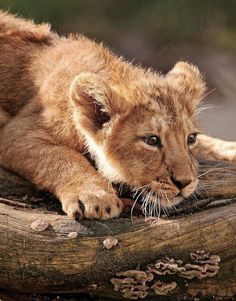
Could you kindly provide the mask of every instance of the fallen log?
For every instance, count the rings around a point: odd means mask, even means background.
[[[211,296],[226,298],[232,298],[236,293],[236,241],[235,237],[236,223],[236,164],[205,162],[200,169],[200,190],[194,198],[184,201],[181,205],[169,212],[169,217],[164,216],[160,219],[146,219],[138,214],[131,219],[127,214],[120,218],[108,221],[72,221],[60,212],[60,204],[50,195],[37,189],[32,185],[16,175],[2,169],[0,171],[0,287],[8,290],[27,293],[83,293],[120,299],[125,298],[135,299],[158,295],[159,300],[174,300],[178,297]]]

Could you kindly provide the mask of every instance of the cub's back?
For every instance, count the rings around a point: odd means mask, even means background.
[[[39,51],[44,47],[50,44],[53,35],[51,34],[49,25],[37,25],[30,21],[26,21],[24,20],[0,11],[0,54],[1,52],[0,61],[0,107],[10,115],[15,115],[32,97],[37,91],[34,83],[32,71],[30,68],[32,59],[35,53]]]

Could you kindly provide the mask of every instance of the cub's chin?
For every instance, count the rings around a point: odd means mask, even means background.
[[[147,207],[145,208],[152,207],[157,207],[158,211],[162,209],[166,209],[171,208],[177,205],[183,201],[184,199],[185,198],[181,195],[173,197],[163,196],[162,194],[162,196],[146,198],[145,197],[141,200],[142,206],[142,208]]]
[[[162,211],[168,215],[168,210],[177,206],[181,206],[181,202],[187,201],[190,196],[196,191],[198,184],[198,179],[196,179],[186,187],[180,191],[174,187],[168,184],[168,189],[158,189],[149,183],[143,186],[137,188],[133,186],[126,184],[113,184],[116,188],[118,192],[119,197],[128,198],[132,198],[134,201],[134,205],[137,203],[141,204],[141,210],[145,216],[160,216]],[[156,188],[155,190],[152,188]]]
[[[161,217],[159,216],[163,213],[168,216],[170,213],[169,209],[170,210],[180,204],[184,199],[184,197],[182,196],[175,196],[177,197],[167,198],[168,197],[151,198],[147,201],[148,200],[144,198],[141,202],[142,202],[141,209],[145,217]]]
[[[160,216],[161,212],[162,211],[168,214],[168,209],[174,208],[178,205],[183,201],[188,199],[196,190],[198,184],[198,180],[195,180],[187,187],[181,191],[175,196],[171,195],[168,195],[168,192],[163,191],[159,191],[155,193],[150,193],[150,192],[143,195],[141,201],[142,205],[141,208],[145,216]]]
[[[168,199],[162,199],[160,200],[161,208],[169,208],[173,207],[177,205],[183,201],[184,199],[184,197],[182,196],[178,196]]]

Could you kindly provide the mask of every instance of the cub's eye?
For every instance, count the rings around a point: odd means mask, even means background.
[[[192,145],[196,143],[197,135],[197,133],[192,133],[194,134],[190,134],[187,139],[187,143],[188,145]]]
[[[145,143],[146,143],[151,146],[158,147],[162,146],[161,145],[161,141],[159,137],[155,135],[150,136],[144,138]]]

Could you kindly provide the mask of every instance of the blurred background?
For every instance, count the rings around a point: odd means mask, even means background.
[[[207,108],[200,115],[202,128],[209,134],[222,138],[236,140],[236,31],[236,0],[230,0],[128,0],[26,0],[0,0],[0,8],[34,20],[38,22],[46,22],[51,23],[53,29],[61,34],[66,34],[70,32],[80,32],[97,41],[102,41],[118,54],[144,66],[150,66],[159,71],[166,72],[179,60],[187,60],[197,64],[207,79],[209,94],[201,104]]]

